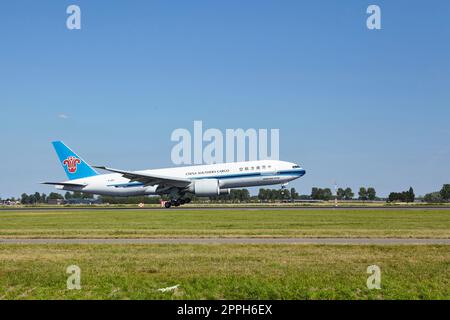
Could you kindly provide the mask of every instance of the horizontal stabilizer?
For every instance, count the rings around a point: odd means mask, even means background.
[[[85,184],[74,183],[66,182],[43,182],[42,184],[52,185],[56,185],[72,187],[84,187],[87,185]]]

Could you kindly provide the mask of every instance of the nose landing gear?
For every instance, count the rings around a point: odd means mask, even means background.
[[[283,196],[286,194],[286,190],[288,183],[284,183],[282,184],[281,185],[281,192]]]

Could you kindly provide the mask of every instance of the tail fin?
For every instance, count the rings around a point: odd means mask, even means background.
[[[84,178],[97,175],[99,174],[81,158],[68,147],[61,141],[53,141],[52,144],[67,175],[69,180]]]

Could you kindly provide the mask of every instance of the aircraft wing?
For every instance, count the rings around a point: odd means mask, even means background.
[[[137,171],[127,171],[115,169],[110,168],[102,166],[93,166],[96,168],[120,174],[124,177],[128,179],[132,182],[140,182],[148,186],[157,185],[163,185],[176,187],[181,188],[188,186],[192,181],[188,179],[178,178],[169,177],[160,175],[151,174],[147,174],[143,172]]]
[[[41,184],[54,185],[58,185],[72,187],[84,187],[87,185],[85,184],[74,183],[68,182],[44,182]]]

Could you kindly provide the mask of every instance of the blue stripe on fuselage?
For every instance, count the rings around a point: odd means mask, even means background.
[[[300,177],[305,174],[305,170],[301,169],[302,170],[281,170],[277,172],[256,172],[244,173],[224,175],[214,176],[208,176],[191,178],[192,180],[205,179],[229,179],[246,177],[269,176],[279,176],[294,175]],[[133,183],[115,184],[111,185],[107,185],[108,187],[127,188],[136,187],[140,187],[145,184],[138,182],[131,182]]]
[[[300,177],[304,175],[305,174],[305,170],[279,170],[281,171],[273,172],[255,172],[243,173],[224,175],[215,176],[199,177],[197,178],[195,177],[191,179],[203,179],[207,178],[214,179],[227,179],[245,177],[269,176],[284,175],[297,175]]]

